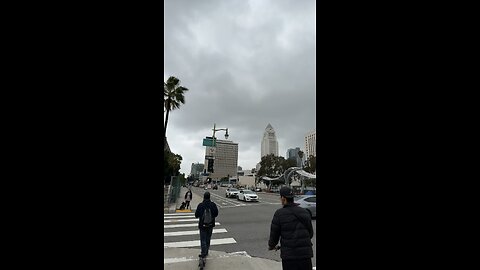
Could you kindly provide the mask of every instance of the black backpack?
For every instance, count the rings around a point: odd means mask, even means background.
[[[202,227],[211,227],[213,222],[213,220],[210,208],[206,206],[202,217]]]

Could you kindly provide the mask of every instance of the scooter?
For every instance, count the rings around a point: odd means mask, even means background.
[[[204,257],[199,257],[199,269],[202,270],[204,269],[206,262],[206,258]]]

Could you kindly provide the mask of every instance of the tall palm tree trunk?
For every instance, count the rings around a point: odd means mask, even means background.
[[[165,121],[164,134],[164,138],[166,138],[166,131],[168,122],[169,114],[169,110],[170,112],[169,108],[170,102],[167,101],[167,109]]]

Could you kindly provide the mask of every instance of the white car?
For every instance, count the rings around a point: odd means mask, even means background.
[[[238,194],[237,198],[238,200],[249,201],[258,201],[258,197],[256,193],[250,190],[246,190],[245,188],[245,190],[241,190]]]
[[[239,192],[239,190],[234,188],[227,188],[226,191],[226,197],[237,197],[237,196]]]

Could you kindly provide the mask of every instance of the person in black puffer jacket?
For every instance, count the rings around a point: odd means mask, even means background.
[[[197,207],[195,213],[195,217],[199,219],[199,225],[198,225],[200,233],[201,254],[198,256],[204,258],[209,255],[208,254],[210,243],[211,238],[213,230],[213,227],[215,227],[215,219],[218,215],[218,209],[215,203],[210,200],[210,194],[208,191],[204,193],[204,200]],[[204,227],[203,220],[203,215],[206,208],[210,209],[212,219],[212,223],[208,227]]]
[[[280,196],[283,207],[277,210],[272,219],[269,242],[269,250],[273,250],[280,240],[282,265],[283,270],[312,270],[312,265],[313,249],[311,239],[313,236],[313,229],[310,216],[308,212],[294,203],[293,198],[294,196],[292,190],[288,187],[282,187],[280,191]]]

